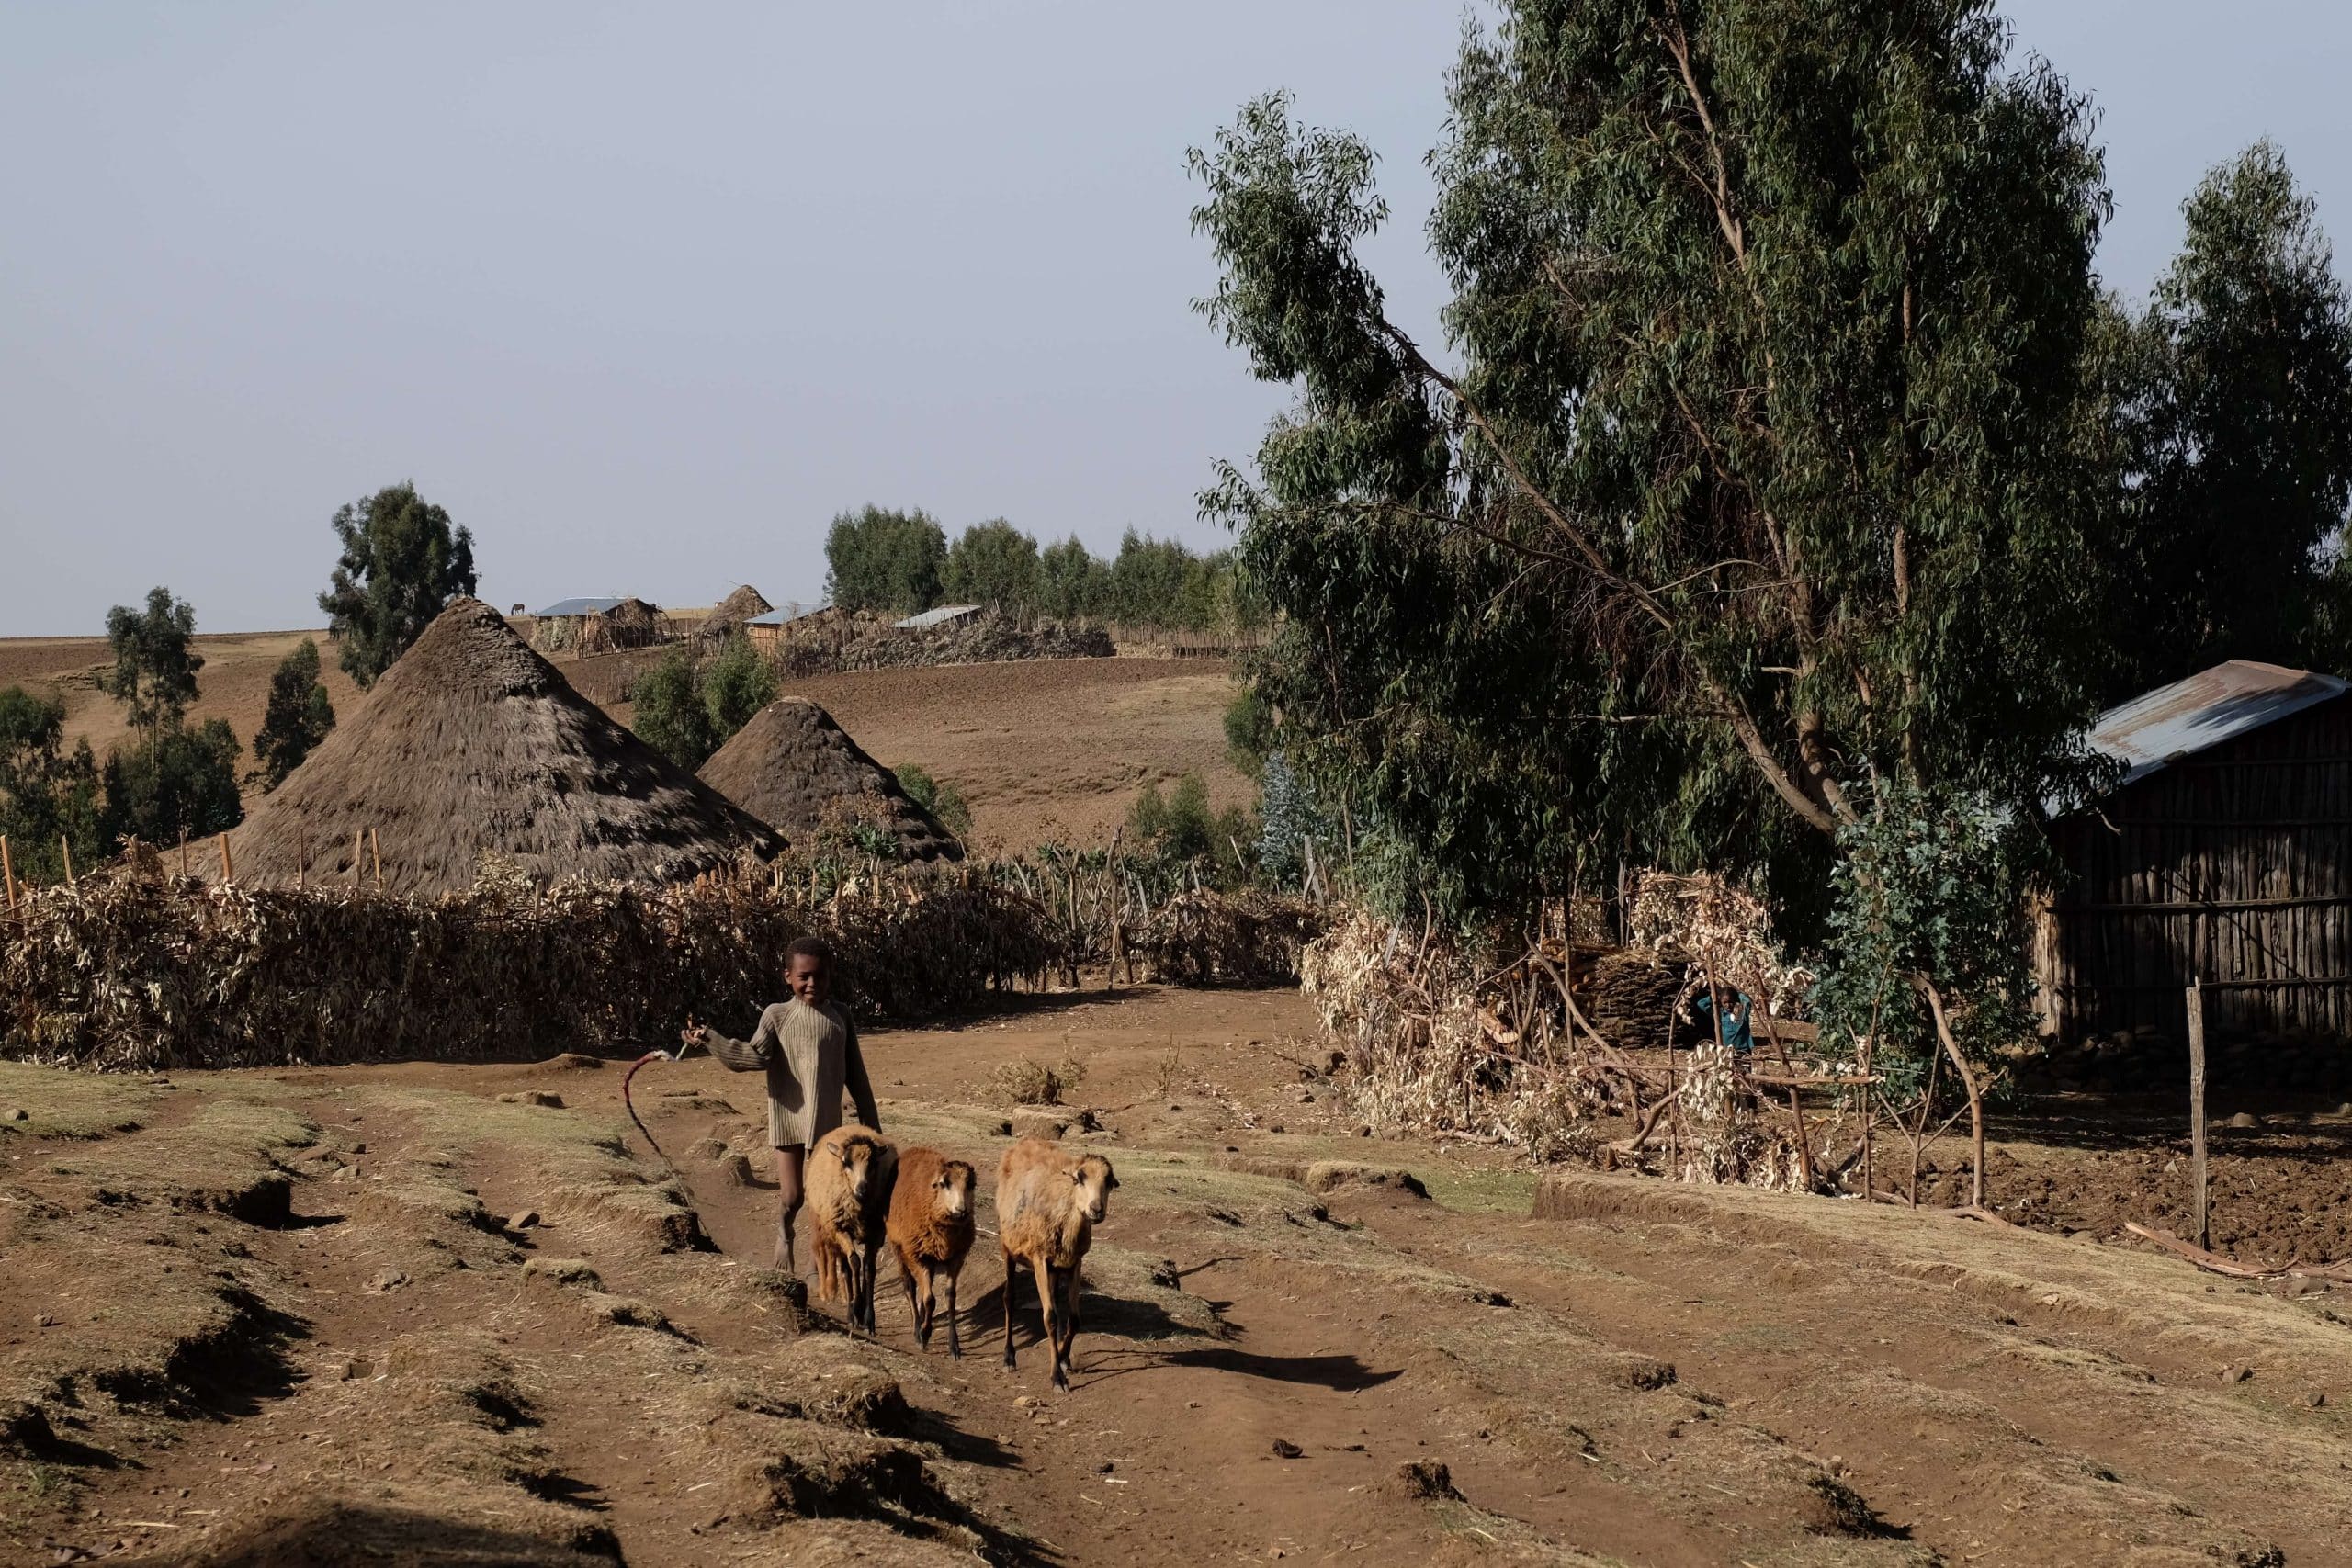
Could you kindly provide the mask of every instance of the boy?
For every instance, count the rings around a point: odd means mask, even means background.
[[[1747,993],[1731,991],[1718,985],[1695,999],[1693,1007],[1708,1022],[1711,1029],[1736,1055],[1744,1056],[1753,1052],[1754,1043],[1751,1023],[1752,1000]]]
[[[807,1147],[842,1124],[842,1100],[845,1087],[863,1124],[879,1132],[878,1112],[851,1019],[830,1000],[831,953],[822,940],[804,935],[787,946],[786,977],[793,999],[766,1008],[750,1042],[739,1042],[698,1025],[681,1032],[684,1046],[704,1045],[722,1066],[738,1072],[766,1072],[771,1144],[775,1149],[780,1207],[775,1269],[797,1273],[793,1225],[803,1201],[803,1168]]]

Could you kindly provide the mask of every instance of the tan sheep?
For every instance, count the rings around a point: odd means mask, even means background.
[[[1013,1287],[1016,1260],[1028,1263],[1038,1290],[1045,1335],[1052,1349],[1052,1386],[1066,1393],[1070,1353],[1079,1324],[1079,1284],[1083,1260],[1091,1246],[1092,1226],[1106,1218],[1109,1193],[1119,1185],[1109,1161],[1098,1155],[1080,1156],[1042,1139],[1021,1139],[1007,1151],[1001,1165],[996,1197],[997,1221],[1004,1258],[1005,1367],[1016,1364],[1012,1338]]]
[[[849,1327],[874,1333],[875,1262],[884,1242],[896,1171],[897,1149],[888,1140],[867,1127],[850,1123],[825,1134],[810,1150],[807,1160],[806,1202],[809,1213],[819,1294],[823,1298],[847,1301]]]
[[[975,1171],[969,1164],[927,1147],[910,1147],[899,1153],[894,1190],[888,1215],[888,1237],[897,1256],[921,1348],[928,1349],[938,1308],[938,1287],[944,1280],[950,1355],[961,1359],[956,1298],[958,1276],[975,1236]]]

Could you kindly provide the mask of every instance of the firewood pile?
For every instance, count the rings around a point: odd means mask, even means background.
[[[1159,908],[1136,937],[1134,946],[1159,981],[1183,987],[1263,987],[1296,982],[1301,951],[1324,927],[1325,913],[1306,900],[1261,892],[1233,896],[1200,887],[1178,894]]]

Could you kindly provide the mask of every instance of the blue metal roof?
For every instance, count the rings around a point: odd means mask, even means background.
[[[895,629],[922,629],[946,624],[976,613],[981,606],[969,604],[940,606],[915,615],[910,616],[894,623]]]
[[[2093,750],[2121,760],[2127,769],[2119,784],[2132,784],[2177,760],[2199,752],[2346,693],[2347,682],[2324,673],[2233,660],[2145,694],[2105,712],[2086,738]]]
[[[621,604],[623,600],[616,597],[601,598],[575,598],[563,600],[531,614],[538,617],[560,617],[577,616],[607,612]]]

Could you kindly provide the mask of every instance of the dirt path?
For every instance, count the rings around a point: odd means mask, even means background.
[[[0,1562],[125,1559],[272,1565],[316,1560],[323,1542],[388,1561],[682,1563],[972,1561],[1162,1565],[1209,1562],[1819,1563],[2343,1562],[2352,1476],[2342,1454],[2347,1329],[2325,1300],[2239,1292],[2139,1252],[1857,1206],[1591,1176],[1536,1179],[1491,1150],[1408,1146],[1357,1135],[1294,996],[1149,992],[1056,999],[947,1027],[868,1035],[888,1131],[974,1160],[987,1188],[1010,1121],[1045,1118],[1115,1161],[1122,1184],[1097,1240],[1073,1391],[1050,1393],[1026,1279],[1016,1294],[1018,1370],[1001,1369],[1002,1271],[985,1235],[963,1279],[965,1359],[918,1352],[887,1266],[878,1344],[852,1340],[764,1272],[774,1222],[756,1084],[702,1060],[648,1068],[638,1099],[670,1159],[656,1159],[618,1116],[618,1067],[580,1063],[190,1075],[163,1084],[0,1071],[0,1095],[38,1108],[10,1133],[0,1224],[12,1280],[0,1324]],[[994,1069],[1021,1058],[1083,1065],[1077,1111],[1018,1112],[991,1102]]]

